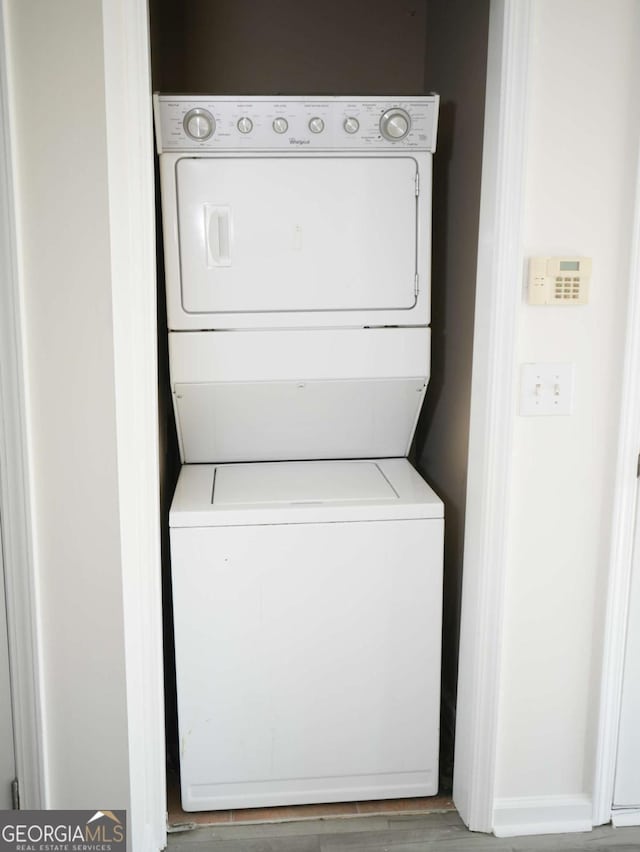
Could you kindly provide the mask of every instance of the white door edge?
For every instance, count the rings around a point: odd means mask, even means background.
[[[9,55],[6,26],[6,8],[4,2],[0,4],[0,223],[0,272],[2,279],[0,290],[0,504],[2,508],[4,564],[16,766],[22,808],[35,809],[46,807],[46,775],[37,624],[37,599],[32,544],[26,400],[24,394],[25,355],[23,350],[21,321],[22,311],[19,280],[15,199],[13,189],[13,165],[11,135],[11,112],[8,93]]]
[[[522,222],[525,164],[531,0],[491,0],[490,15],[476,295],[464,559],[453,798],[462,819],[473,831],[493,831],[502,631],[506,572],[505,533],[507,522],[516,371],[504,371],[504,365],[515,363],[516,323],[521,290],[513,284],[522,278]]]
[[[148,11],[146,0],[102,0],[107,141],[117,446],[121,560],[123,589],[130,792],[129,827],[131,848],[143,852],[156,852],[166,846],[166,802],[159,491],[156,297],[153,149]]]
[[[625,650],[629,612],[629,595],[634,554],[636,503],[638,487],[637,469],[640,446],[640,337],[640,147],[635,181],[635,206],[632,226],[627,318],[617,457],[614,490],[606,610],[604,628],[602,665],[593,786],[593,825],[599,825],[611,821],[621,706]]]

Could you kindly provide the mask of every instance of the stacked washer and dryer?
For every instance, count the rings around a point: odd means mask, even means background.
[[[431,191],[438,108],[438,97],[192,97],[155,96],[156,128],[160,158],[171,382],[182,467],[170,513],[170,530],[182,801],[185,811],[432,795],[437,792],[443,535],[443,503],[406,460],[429,380]]]

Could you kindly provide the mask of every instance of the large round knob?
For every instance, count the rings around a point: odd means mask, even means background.
[[[285,118],[281,117],[276,117],[273,121],[272,125],[275,132],[281,134],[286,132],[288,128],[288,122]]]
[[[237,123],[237,127],[240,132],[244,134],[250,133],[253,128],[253,123],[251,119],[245,116],[240,118]]]
[[[199,108],[188,111],[184,118],[183,125],[185,132],[192,140],[203,141],[211,137],[215,131],[216,124],[215,120],[209,111]]]
[[[411,127],[411,119],[409,115],[405,110],[398,108],[392,108],[384,113],[380,120],[380,130],[382,135],[387,139],[391,141],[400,140],[407,136]]]
[[[324,129],[325,125],[323,119],[319,117],[312,117],[309,121],[308,126],[312,133],[316,134],[321,133]]]

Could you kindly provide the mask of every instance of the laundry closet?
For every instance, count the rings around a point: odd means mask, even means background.
[[[386,2],[150,2],[153,88],[164,95],[189,95],[184,104],[174,97],[155,102],[162,151],[164,226],[173,215],[181,240],[204,209],[207,259],[200,270],[159,244],[160,412],[168,768],[183,764],[183,802],[189,810],[281,804],[282,791],[267,783],[239,788],[231,770],[226,784],[207,777],[207,748],[219,755],[227,748],[230,770],[250,751],[254,776],[280,758],[292,779],[306,777],[299,748],[287,755],[273,725],[242,728],[243,705],[257,700],[245,682],[258,682],[266,659],[277,660],[270,713],[296,736],[317,725],[316,752],[311,758],[326,790],[317,801],[381,798],[388,796],[434,795],[450,786],[454,713],[488,3]],[[354,159],[326,167],[328,142],[320,159],[308,160],[299,180],[307,180],[313,164],[313,185],[328,206],[341,193],[376,185],[380,197],[372,199],[372,212],[389,206],[399,214],[374,221],[368,281],[388,263],[374,305],[343,282],[355,280],[363,252],[342,250],[345,230],[357,241],[357,224],[339,217],[315,230],[353,265],[347,270],[341,287],[327,286],[331,266],[314,269],[317,296],[307,305],[296,289],[297,269],[283,270],[274,302],[261,302],[259,265],[231,282],[220,305],[212,303],[206,272],[230,267],[230,235],[242,200],[228,200],[239,185],[255,192],[270,165],[265,197],[291,180],[276,142],[253,174],[252,143],[246,141],[255,127],[288,129],[293,116],[317,134],[335,126],[363,140],[369,115],[391,145],[406,116],[421,131],[422,149],[434,148],[438,101],[428,93],[441,93],[437,152],[433,161],[433,246],[429,249],[430,192],[419,198],[419,182],[431,180],[431,154],[382,158],[374,145],[354,179]],[[247,617],[219,632],[204,633],[193,625],[224,619],[202,590],[208,581],[206,564],[185,585],[176,581],[176,565],[184,558],[192,566],[202,552],[237,537],[220,559],[245,558],[247,537],[274,564],[300,546],[291,569],[263,587],[264,576],[247,585],[224,584],[224,571],[215,584],[228,610],[243,599]],[[187,760],[189,689],[215,703],[216,686],[201,692],[198,657],[235,634],[237,654],[222,654],[213,670],[229,697],[240,681],[236,696],[226,702],[233,736],[207,732]],[[359,696],[372,710],[367,725],[378,731],[384,715],[391,759],[377,764],[367,753],[362,759],[362,778],[346,778],[366,740],[358,745],[359,727],[344,724],[344,766],[323,773],[323,749],[343,740],[323,739],[322,725],[337,730],[349,714],[349,680],[358,681]],[[243,121],[245,152],[235,162],[166,155],[189,115],[206,126],[215,112],[222,128]],[[397,245],[396,225],[413,217],[411,228],[403,227],[414,248],[415,270],[400,269],[401,277],[411,279],[410,299],[383,290],[401,253],[385,253],[385,240]],[[407,456],[445,502],[444,610],[441,610],[441,577],[420,589],[424,562],[443,560],[435,530],[442,523],[442,504],[401,457]],[[290,611],[278,609],[298,579],[297,564],[309,561],[302,601],[325,614],[313,628],[301,607],[287,626]],[[329,612],[336,600],[346,601],[345,622],[352,620],[356,635],[337,629],[330,652],[313,658],[336,622]],[[386,197],[388,162],[404,182],[415,182],[415,197],[403,214],[403,199]],[[440,619],[443,619],[441,778],[429,777],[428,766],[437,766]],[[368,783],[389,767],[411,764],[410,755],[422,752],[426,774],[390,770],[388,787]],[[406,573],[387,585],[376,555],[392,549]],[[245,204],[256,236],[269,230],[270,206]],[[310,707],[299,695],[311,687],[330,710],[300,722]],[[378,589],[384,609],[357,613],[359,599]],[[376,691],[376,660],[369,652],[398,661],[380,669],[392,674]],[[177,730],[174,634],[176,630],[182,729]],[[205,514],[218,500],[216,526],[198,541]],[[315,802],[296,782],[282,803]],[[387,633],[375,629],[388,612],[406,613]],[[186,465],[172,510],[172,541],[169,544],[168,514],[182,460]],[[320,683],[304,678],[306,658],[325,675]],[[422,718],[432,734],[426,752],[419,739]],[[296,382],[290,363],[298,359],[307,383]],[[286,659],[293,634],[303,637],[293,659]],[[407,506],[422,526],[407,534]],[[284,635],[268,632],[268,606]],[[261,664],[255,652],[266,635],[270,645]],[[337,528],[357,530],[347,541],[332,536]],[[376,375],[361,367],[375,349]],[[207,182],[229,189],[209,199]],[[172,276],[181,278],[182,302],[171,287]],[[350,603],[346,587],[351,581],[368,594],[356,590]],[[175,214],[167,207],[166,197],[179,198]],[[301,253],[307,234],[292,234]],[[298,543],[290,530],[297,524],[304,534]],[[323,551],[333,568],[323,576]],[[359,567],[351,580],[345,580],[349,564]],[[222,374],[208,368],[212,362],[226,366]],[[395,521],[395,500],[406,507]],[[274,423],[273,429],[259,429],[261,419]],[[370,523],[371,536],[363,534],[363,523]],[[170,549],[173,553],[174,581],[171,581]]]

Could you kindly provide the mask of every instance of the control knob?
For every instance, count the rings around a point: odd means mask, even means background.
[[[276,117],[273,121],[272,125],[273,129],[276,133],[282,134],[286,132],[288,128],[288,122],[285,118],[281,117]]]
[[[244,134],[250,133],[253,128],[253,123],[251,119],[245,116],[240,118],[237,123],[237,127],[240,132]]]
[[[196,108],[188,111],[185,116],[183,122],[183,126],[186,133],[191,139],[198,141],[204,141],[210,138],[215,131],[216,124],[214,118],[210,112],[201,108]]]
[[[391,141],[395,141],[400,140],[406,137],[411,127],[411,119],[409,114],[404,110],[400,108],[393,108],[386,111],[382,116],[380,120],[380,130],[383,137]]]
[[[360,126],[359,122],[357,118],[353,116],[347,116],[343,123],[343,127],[345,131],[350,134],[354,134],[358,131]]]
[[[320,133],[324,130],[325,125],[323,119],[319,117],[314,117],[309,120],[308,126],[310,130],[315,134]]]

